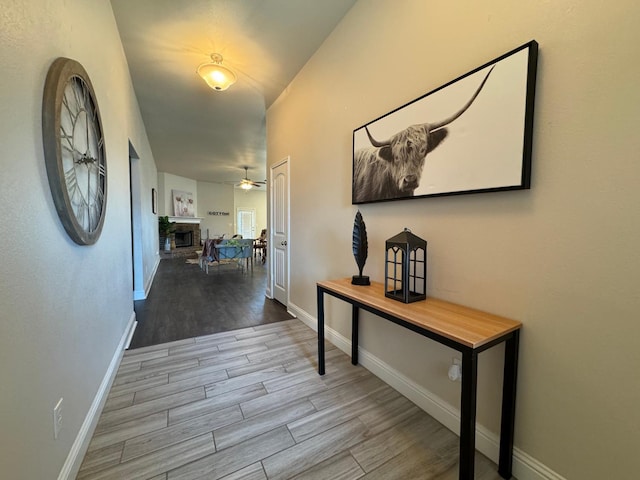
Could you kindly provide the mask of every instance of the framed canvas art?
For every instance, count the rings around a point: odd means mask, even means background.
[[[179,217],[195,217],[195,213],[194,202],[192,193],[176,190],[172,190],[172,194],[174,210],[174,216]]]
[[[426,94],[419,98],[354,130],[353,135],[353,165],[352,204],[359,204],[413,198],[523,189],[530,187],[533,120],[538,44],[531,41]]]

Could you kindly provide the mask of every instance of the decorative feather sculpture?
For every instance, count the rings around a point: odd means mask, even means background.
[[[354,257],[359,270],[359,275],[354,275],[352,278],[352,284],[357,285],[370,285],[369,276],[363,276],[362,274],[368,254],[368,246],[366,226],[359,210],[355,217],[354,224],[352,245]]]

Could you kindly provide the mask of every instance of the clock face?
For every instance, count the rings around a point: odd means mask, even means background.
[[[79,63],[65,58],[59,58],[51,65],[45,86],[43,106],[43,134],[47,172],[54,202],[63,225],[70,236],[77,244],[86,245],[95,243],[100,235],[105,216],[107,178],[106,159],[103,135],[99,112],[92,86],[87,74]]]

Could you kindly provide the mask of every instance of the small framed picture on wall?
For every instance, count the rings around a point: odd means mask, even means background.
[[[157,214],[157,192],[155,188],[152,188],[152,212],[153,214]]]

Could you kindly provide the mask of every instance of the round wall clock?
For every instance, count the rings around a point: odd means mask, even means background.
[[[58,215],[67,233],[77,244],[84,245],[94,244],[100,236],[105,216],[107,192],[107,167],[103,131],[98,107],[92,85],[84,68],[76,61],[66,58],[57,58],[48,71],[44,90],[42,115],[44,154],[49,184]]]

